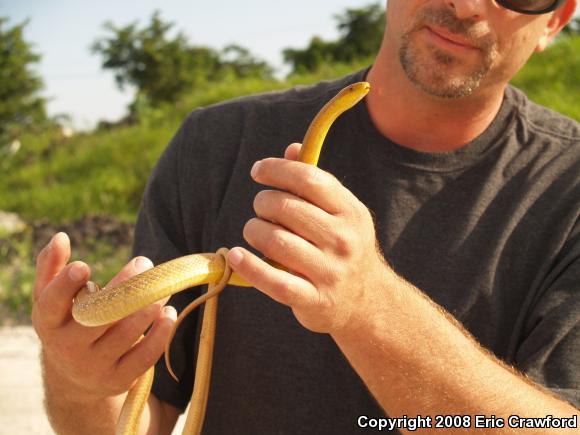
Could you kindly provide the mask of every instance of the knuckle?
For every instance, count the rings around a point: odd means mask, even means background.
[[[281,229],[275,229],[273,231],[268,244],[270,246],[270,250],[285,252],[289,249],[289,240]]]
[[[353,195],[350,199],[351,199],[350,203],[351,203],[350,210],[350,214],[358,223],[358,221],[366,219],[366,215],[368,214],[368,210],[364,204],[357,198]]]
[[[321,187],[325,184],[322,170],[314,166],[310,165],[305,169],[304,182],[305,189],[309,190],[313,190],[317,189]]]
[[[354,251],[355,239],[351,233],[347,231],[342,231],[337,234],[336,235],[334,240],[335,244],[335,250],[337,255],[341,257],[349,257],[353,255]]]
[[[261,190],[263,191],[258,192],[254,198],[253,205],[253,207],[256,212],[257,213],[265,207],[265,203],[267,199],[267,194],[265,190]]]
[[[324,287],[331,288],[335,288],[340,281],[340,276],[341,276],[338,264],[335,264],[331,267],[325,266],[322,271],[321,276],[321,281]]]
[[[277,287],[278,301],[285,305],[292,305],[294,300],[293,293],[294,295],[294,287],[290,281],[286,279],[280,282]]]
[[[259,220],[256,218],[252,218],[246,222],[243,228],[243,235],[244,239],[248,241],[251,245],[252,244],[254,237],[256,227],[259,225]]]
[[[275,204],[276,211],[277,215],[282,215],[286,214],[291,213],[292,209],[293,206],[292,201],[287,195],[279,195],[279,196]]]

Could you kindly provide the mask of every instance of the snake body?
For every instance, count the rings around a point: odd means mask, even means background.
[[[217,283],[222,278],[226,265],[223,255],[208,253],[201,253],[181,257],[161,264],[114,286],[102,288],[92,282],[78,292],[73,303],[72,314],[75,320],[84,326],[99,326],[119,320],[161,299],[194,286]],[[370,91],[370,85],[366,82],[358,82],[345,87],[322,108],[312,121],[305,135],[298,160],[316,166],[326,134],[338,116],[358,103]],[[133,434],[137,432],[140,415],[147,399],[153,377],[153,367],[146,372],[129,393],[120,415],[117,430],[118,434]],[[196,384],[199,377],[201,394],[206,400],[192,401],[192,408],[197,402],[201,410],[190,411],[184,433],[200,432],[209,389],[209,370],[204,369],[197,371]],[[207,302],[204,314],[204,323],[206,318],[210,328],[215,328],[215,320],[217,309],[217,296]],[[213,334],[208,341],[201,340],[199,354],[205,354],[205,361],[210,360],[213,347]],[[227,285],[252,286],[234,272],[227,281]],[[192,412],[203,415],[194,418],[198,423],[188,425]],[[195,398],[197,384],[193,389]],[[198,355],[198,370],[200,363]]]

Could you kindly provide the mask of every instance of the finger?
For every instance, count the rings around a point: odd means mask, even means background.
[[[55,328],[60,327],[65,323],[72,318],[71,313],[72,301],[74,297],[78,292],[86,283],[90,275],[90,269],[86,263],[78,261],[66,265],[42,291],[36,304],[36,317],[42,327]]]
[[[107,285],[107,287],[111,287],[116,285],[135,275],[139,274],[153,267],[152,261],[146,257],[142,256],[139,256],[134,258],[125,265],[111,280]]]
[[[276,301],[285,305],[293,307],[297,307],[310,304],[317,298],[317,290],[310,282],[305,279],[274,267],[270,265],[252,253],[245,249],[240,247],[234,247],[228,254],[228,260],[231,265],[233,270],[256,288]]]
[[[118,374],[121,378],[129,378],[133,379],[142,374],[150,367],[157,362],[163,353],[165,346],[177,316],[175,309],[170,306],[166,306],[163,310],[145,337],[132,347],[130,351],[126,353],[118,360],[116,369]]]
[[[107,287],[111,287],[119,284],[127,279],[144,272],[155,266],[149,258],[143,256],[139,256],[134,258],[125,265],[117,275],[115,275],[107,285]],[[169,296],[163,299],[162,299],[157,302],[161,307],[169,300]]]
[[[61,232],[54,235],[46,246],[40,252],[36,260],[36,271],[33,296],[34,303],[38,300],[42,291],[53,278],[59,273],[69,260],[71,254],[70,241],[66,233]]]
[[[319,263],[322,256],[320,250],[310,243],[279,225],[257,218],[253,218],[248,221],[244,227],[243,232],[243,236],[250,245],[260,251],[267,257],[281,264],[288,269],[296,272],[310,279],[315,279],[319,277],[315,271]]]
[[[297,161],[302,145],[299,143],[292,143],[286,148],[284,156],[285,159],[290,160]]]
[[[333,215],[338,214],[349,208],[348,205],[353,202],[353,195],[330,174],[315,166],[303,163],[274,158],[267,158],[255,163],[250,174],[256,182],[290,192],[306,200]]]
[[[254,210],[259,218],[281,225],[302,238],[307,240],[325,252],[327,247],[333,248],[335,239],[336,218],[323,210],[292,194],[285,192],[269,190],[263,190],[257,194],[254,200]]]
[[[94,344],[94,349],[95,353],[110,361],[116,361],[132,347],[137,342],[147,329],[161,314],[163,307],[161,301],[144,308],[117,322],[106,331]]]

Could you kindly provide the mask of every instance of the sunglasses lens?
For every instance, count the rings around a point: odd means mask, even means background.
[[[497,2],[508,8],[519,12],[526,13],[526,12],[531,13],[546,12],[552,9],[552,8],[558,2],[554,0],[503,0]]]

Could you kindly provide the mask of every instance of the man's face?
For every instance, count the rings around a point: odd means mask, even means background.
[[[535,49],[551,15],[532,16],[519,14],[508,10],[489,0],[389,0],[388,5],[388,19],[387,37],[397,50],[400,63],[408,79],[418,88],[431,95],[446,98],[461,98],[473,93],[485,84],[506,83],[520,68]]]

